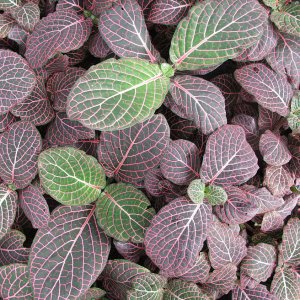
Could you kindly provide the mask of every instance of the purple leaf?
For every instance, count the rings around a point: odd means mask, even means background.
[[[0,50],[0,111],[0,115],[1,115],[7,112],[15,105],[25,100],[27,96],[31,93],[36,83],[36,80],[34,72],[31,69],[25,59],[16,53],[9,50]]]
[[[240,126],[232,125],[225,125],[212,134],[208,139],[201,169],[201,179],[206,183],[215,184],[224,186],[228,185],[241,184],[245,182],[255,175],[258,169],[257,158],[251,147],[247,142],[244,130]]]
[[[101,273],[107,261],[110,248],[110,241],[98,226],[94,215],[95,205],[88,205],[86,206],[60,206],[52,212],[51,219],[46,228],[39,229],[33,242],[30,255],[30,277],[35,297],[41,299],[69,299],[76,298],[84,294]]]
[[[289,163],[289,168],[292,173],[293,173],[296,178],[299,178],[300,176],[300,146],[297,146],[291,145],[288,147],[290,152],[292,156],[292,157]]]
[[[255,106],[255,105],[257,106],[256,102],[253,106],[253,103],[247,103],[244,101],[240,101],[240,99],[238,99],[237,103],[232,107],[231,112],[233,109],[233,114],[236,115],[241,114],[248,115],[252,117],[257,118],[257,109]]]
[[[78,298],[78,300],[99,300],[104,299],[101,297],[104,297],[106,293],[105,291],[100,289],[101,288],[90,288],[84,295]]]
[[[284,204],[274,210],[276,211],[280,214],[283,219],[290,215],[297,204],[300,198],[300,195],[298,194],[291,194],[283,198],[285,199]]]
[[[276,211],[272,211],[270,212],[266,212],[268,213],[264,214],[263,219],[261,225],[261,231],[264,232],[275,232],[279,230],[283,227],[284,223],[284,220],[280,214]]]
[[[153,23],[169,25],[174,25],[178,24],[180,20],[184,18],[187,15],[188,11],[195,1],[193,0],[155,0],[151,5],[150,12],[147,20]]]
[[[87,4],[87,9],[92,11],[93,14],[98,16],[100,13],[104,12],[110,8],[113,4],[115,2],[117,2],[117,0],[86,0]]]
[[[180,104],[177,104],[170,93],[169,92],[166,96],[163,104],[173,112],[173,113],[182,118],[190,120],[193,120],[193,114],[189,114],[190,111],[187,111],[187,109],[179,103]]]
[[[100,58],[105,58],[111,51],[110,49],[103,39],[99,32],[97,30],[97,32],[90,36],[88,47],[89,52],[94,56]]]
[[[9,112],[2,115],[0,115],[0,133],[5,131],[15,122],[17,118]]]
[[[238,265],[246,255],[247,251],[246,242],[241,236],[237,235],[225,224],[218,222],[212,222],[209,227],[207,234],[207,241],[209,252],[209,259],[213,268],[216,269],[221,269],[227,265],[227,264]]]
[[[1,14],[0,15],[0,37],[1,39],[6,38],[9,33],[13,27],[15,23],[15,20],[11,17],[9,13],[3,13]]]
[[[26,42],[29,35],[29,33],[18,25],[19,24],[15,24],[12,28],[8,34],[8,38],[11,40],[16,42],[19,46],[19,53],[22,55],[24,55],[26,48]]]
[[[153,219],[149,228],[147,229],[144,244],[145,242],[146,253],[157,266],[171,276],[181,276],[195,264],[196,260],[206,238],[206,232],[211,214],[211,207],[205,204],[192,204],[187,198],[183,197],[175,200],[163,207]],[[190,242],[186,243],[187,239]]]
[[[281,197],[285,195],[289,192],[291,187],[294,183],[294,179],[293,175],[286,166],[267,166],[266,171],[265,169],[264,186],[265,186],[269,189],[271,193],[275,196]]]
[[[58,112],[54,120],[50,124],[47,130],[46,137],[50,144],[55,145],[61,145],[59,146],[71,144],[77,142],[81,139],[91,139],[95,137],[95,131],[91,129],[84,127],[80,122],[76,121],[70,120],[65,112]]]
[[[107,45],[120,57],[128,57],[145,59],[152,62],[152,63],[160,60],[159,52],[155,49],[151,42],[149,33],[148,32],[142,12],[141,8],[135,0],[119,0],[118,3],[114,3],[111,9],[104,11],[99,17],[99,30]]]
[[[175,184],[182,185],[186,185],[194,179],[199,178],[200,163],[200,153],[196,145],[191,142],[184,140],[178,140],[170,142],[161,159],[160,168],[164,177],[169,180]]]
[[[30,184],[28,187],[19,191],[19,198],[20,204],[27,218],[31,221],[33,228],[43,228],[47,226],[50,218],[50,214],[48,205],[40,189]]]
[[[22,121],[27,121],[32,123],[37,126],[44,125],[50,122],[54,117],[54,111],[48,98],[46,89],[44,81],[41,77],[37,77],[37,83],[32,92],[23,102],[14,106],[11,111],[15,116],[20,117]]]
[[[220,90],[213,84],[203,79],[187,75],[183,76],[176,76],[172,81],[170,85],[170,92],[175,101],[181,108],[187,116],[192,116],[195,123],[201,130],[205,134],[210,134],[219,127],[227,123],[225,108],[225,100]]]
[[[280,119],[282,117],[276,113],[269,110],[259,105],[259,112],[258,125],[260,130],[263,131],[267,130],[271,130],[271,131],[275,129],[276,125]]]
[[[83,13],[84,11],[84,4],[87,4],[84,2],[88,2],[85,0],[57,0],[58,2],[56,6],[56,11],[68,9],[72,9],[76,11],[78,13]]]
[[[47,60],[54,56],[58,52],[63,52],[65,53],[80,48],[88,38],[91,31],[92,24],[91,20],[87,20],[83,17],[78,15],[74,10],[61,10],[51,14],[41,20],[35,27],[33,32],[29,37],[27,41],[27,47],[25,55],[30,64],[34,68],[41,67],[46,64]]]
[[[142,244],[138,244],[130,242],[123,242],[115,240],[113,240],[113,243],[118,252],[126,259],[131,261],[132,262],[137,263],[142,255],[144,254],[144,245]]]
[[[10,230],[0,241],[0,266],[7,265],[15,263],[23,263],[27,264],[30,251],[30,248],[25,248],[23,245],[26,239],[25,235],[21,232],[16,230]]]
[[[241,287],[237,286],[234,288],[232,296],[232,300],[250,300],[248,299],[255,300],[276,300],[275,296],[272,295],[267,289],[264,285],[258,285],[257,287],[251,288],[246,288],[242,289]]]
[[[128,182],[134,184],[136,184],[142,181],[147,171],[155,167],[159,164],[162,155],[169,143],[169,126],[164,116],[159,114],[154,116],[148,120],[144,122],[123,130],[108,132],[102,132],[100,139],[100,143],[98,147],[98,159],[108,177],[114,177],[117,181]]]
[[[52,76],[51,76],[47,82],[47,90],[51,95],[51,99],[53,103],[53,108],[56,110],[61,112],[66,110],[67,101],[67,97],[72,87],[78,78],[82,76],[85,72],[84,68],[70,67],[63,72],[57,72]]]
[[[83,62],[85,59],[87,55],[88,45],[87,41],[81,48],[74,50],[71,51],[67,53],[68,58],[69,66],[74,66],[78,64]]]
[[[287,81],[286,77],[276,73],[263,64],[260,63],[253,64],[247,65],[235,71],[234,74],[236,79],[248,93],[252,94],[260,105],[266,108],[283,116],[287,116],[289,112],[289,104],[292,97],[293,93],[291,85]]]
[[[4,161],[0,165],[0,171],[1,177],[6,184],[12,184],[15,188],[20,189],[25,187],[30,184],[30,183],[37,173],[37,159],[42,147],[42,140],[40,134],[34,125],[28,122],[19,121],[13,124],[8,131],[1,135],[0,150],[0,158]]]
[[[274,246],[264,243],[260,243],[252,247],[248,247],[247,256],[243,260],[241,264],[241,272],[242,272],[254,279],[258,282],[263,282],[267,280],[271,275],[276,265],[277,254]]]

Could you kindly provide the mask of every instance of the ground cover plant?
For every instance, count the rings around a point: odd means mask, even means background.
[[[296,1],[274,0],[46,0],[0,0],[0,299],[24,300],[35,299],[71,300],[114,299],[172,300],[245,299],[300,300],[300,90],[300,3]]]

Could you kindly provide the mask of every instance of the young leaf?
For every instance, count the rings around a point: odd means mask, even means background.
[[[109,131],[125,129],[144,121],[150,118],[158,107],[160,107],[167,92],[170,80],[159,66],[140,59],[109,59],[99,64],[94,66],[87,71],[85,75],[78,80],[73,87],[68,97],[67,112],[70,119],[77,120],[87,127],[103,131]]]
[[[228,196],[226,192],[222,187],[214,185],[210,185],[205,188],[205,190],[204,195],[210,205],[214,206],[217,205],[221,205],[225,203],[228,199]]]
[[[202,181],[201,179],[194,179],[189,185],[187,191],[187,193],[189,197],[195,204],[202,203],[203,203],[205,187],[205,185]]]
[[[291,104],[291,111],[287,119],[289,125],[292,130],[292,131],[296,133],[300,131],[300,91],[296,91],[292,99]]]
[[[110,241],[106,236],[99,228],[94,215],[95,205],[73,207],[67,206],[60,206],[53,211],[51,215],[51,219],[47,227],[38,230],[31,249],[29,266],[31,283],[33,288],[35,297],[42,299],[74,299],[84,294],[101,273],[107,261],[110,248]],[[81,280],[75,280],[75,278],[81,278]]]
[[[137,243],[143,242],[146,229],[149,227],[151,220],[155,214],[155,210],[150,206],[150,202],[144,194],[132,185],[121,183],[108,185],[96,201],[96,217],[99,225],[104,231],[108,235],[120,241],[131,241]]]
[[[265,65],[261,63],[247,65],[235,71],[234,75],[236,79],[248,93],[252,94],[255,98],[258,103],[265,108],[277,113],[283,116],[287,116],[289,112],[289,104],[293,93],[291,85],[288,82],[286,77],[276,73]]]
[[[0,266],[8,265],[16,263],[22,263],[27,264],[30,250],[30,248],[25,248],[23,245],[26,239],[26,236],[21,232],[17,230],[10,230],[0,241]]]
[[[51,148],[44,151],[40,154],[38,161],[39,174],[42,186],[49,195],[59,202],[66,205],[81,205],[90,203],[96,200],[100,195],[101,190],[106,186],[106,180],[104,172],[102,168],[94,157],[87,155],[82,151],[71,147],[59,147],[57,148]]]
[[[169,145],[166,149],[161,159],[160,166],[161,171],[164,177],[169,180],[175,184],[181,185],[185,185],[194,179],[199,178],[200,163],[200,153],[196,145],[191,142],[184,140],[177,140],[175,141],[171,141]]]
[[[187,75],[183,76],[176,76],[172,81],[170,87],[170,92],[174,100],[184,113],[186,115],[190,117],[201,130],[205,134],[209,134],[218,128],[227,123],[225,108],[225,100],[220,90],[213,84],[203,79]]]
[[[113,4],[112,8],[109,9],[100,14],[99,19],[99,30],[107,45],[120,57],[127,57],[138,58],[148,60],[153,63],[160,60],[159,52],[155,49],[151,42],[150,35],[149,35],[141,9],[136,0],[119,0],[118,2]]]
[[[258,169],[257,158],[251,147],[246,141],[244,130],[240,126],[232,125],[224,125],[211,135],[209,137],[207,143],[200,174],[202,180],[206,183],[215,184],[223,186],[230,185],[238,185],[245,182],[255,175]]]
[[[274,295],[270,293],[264,285],[258,285],[255,287],[251,288],[247,287],[242,289],[240,286],[237,286],[233,289],[232,300],[246,300],[251,299],[256,300],[260,299],[269,300],[275,300]]]
[[[88,38],[90,34],[92,25],[91,20],[86,20],[81,16],[79,16],[74,10],[68,9],[70,10],[60,10],[46,16],[36,25],[33,32],[28,38],[25,56],[32,67],[35,68],[41,67],[45,65],[49,59],[59,52],[63,52],[65,53],[80,48]]]
[[[147,229],[144,244],[145,242],[146,253],[155,264],[161,269],[165,271],[171,276],[179,276],[183,274],[192,267],[196,260],[206,238],[206,231],[211,215],[211,207],[205,204],[193,204],[186,197],[181,197],[164,206],[152,220],[149,228]],[[188,239],[189,243],[185,243]]]
[[[159,163],[162,155],[168,145],[170,132],[168,124],[164,116],[160,114],[154,116],[150,119],[140,124],[135,125],[128,129],[112,132],[103,132],[100,137],[100,143],[98,147],[98,158],[100,163],[103,167],[108,177],[114,177],[117,181],[130,182],[128,183],[136,184],[143,180],[147,171],[156,167]]]
[[[219,2],[218,1],[207,1],[199,2],[190,9],[188,16],[179,23],[173,37],[170,50],[170,58],[178,70],[194,70],[203,67],[208,67],[216,65],[237,56],[242,52],[240,49],[249,47],[259,39],[263,32],[263,26],[266,21],[267,16],[263,8],[256,1],[228,0]]]
[[[0,157],[3,161],[0,165],[0,171],[1,177],[5,183],[13,186],[18,189],[24,188],[29,185],[37,173],[37,160],[42,147],[42,142],[41,135],[33,124],[21,121],[13,124],[6,132],[1,135],[0,150]]]
[[[31,93],[36,83],[36,79],[34,73],[28,65],[26,60],[16,53],[10,50],[6,50],[0,49],[0,111],[0,115],[1,115],[7,112],[14,106],[19,103],[25,100],[27,96]]]
[[[132,262],[137,263],[142,255],[144,254],[144,245],[142,244],[137,244],[130,242],[122,242],[115,240],[113,240],[113,243],[118,252],[126,259]]]

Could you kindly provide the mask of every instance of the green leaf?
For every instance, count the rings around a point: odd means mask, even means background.
[[[270,7],[275,10],[278,10],[282,8],[285,4],[286,0],[263,0],[263,1],[265,5]]]
[[[120,183],[112,184],[106,187],[106,188],[97,201],[96,206],[96,217],[99,225],[105,232],[108,235],[115,238],[120,241],[131,241],[137,243],[143,242],[146,229],[150,224],[151,220],[155,214],[155,210],[151,207],[148,198],[139,190],[130,184]]]
[[[160,107],[168,91],[170,79],[167,77],[171,75],[170,66],[153,64],[145,60],[139,59],[125,58],[120,60],[113,59],[109,59],[90,68],[83,77],[78,80],[73,87],[68,97],[67,112],[70,119],[77,120],[87,127],[103,131],[109,131],[125,129],[150,118],[154,113],[156,109]]]
[[[289,126],[292,130],[293,132],[298,133],[300,132],[300,91],[296,91],[291,101],[291,111],[288,117],[287,116]]]
[[[132,281],[133,289],[129,291],[128,290],[127,299],[130,300],[162,300],[163,298],[164,289],[163,289],[167,283],[167,279],[157,274],[150,273],[146,273],[135,277]]]
[[[212,206],[225,204],[224,203],[227,201],[228,197],[227,194],[223,188],[219,186],[214,185],[210,185],[205,188],[205,197]]]
[[[286,6],[281,10],[272,12],[270,19],[275,23],[279,30],[296,36],[300,37],[300,2],[297,1],[290,4]]]
[[[214,66],[224,62],[228,59],[236,57],[246,48],[255,43],[261,36],[263,32],[264,24],[267,19],[267,14],[260,4],[256,1],[235,0],[221,1],[207,1],[199,2],[190,9],[188,16],[179,23],[173,37],[170,50],[170,58],[178,70],[192,70]]]
[[[203,202],[204,196],[205,185],[201,179],[194,179],[189,185],[187,191],[187,193],[189,197],[194,203],[198,204]]]
[[[67,205],[81,205],[88,204],[96,200],[99,196],[101,191],[106,185],[105,173],[101,166],[94,157],[85,154],[85,152],[71,147],[58,147],[45,150],[39,155],[38,162],[38,166],[41,183],[47,194],[48,194],[60,203]]]

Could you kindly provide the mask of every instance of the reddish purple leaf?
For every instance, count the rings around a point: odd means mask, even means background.
[[[84,68],[73,67],[69,67],[63,72],[57,72],[52,76],[51,76],[47,82],[47,90],[51,95],[51,99],[53,103],[53,108],[56,110],[61,112],[66,110],[67,97],[72,87],[78,78],[82,76],[85,72]]]
[[[20,204],[27,218],[31,221],[33,228],[43,228],[47,226],[50,219],[50,214],[48,204],[39,188],[29,184],[29,186],[19,191],[19,198]]]
[[[200,163],[200,153],[196,145],[191,142],[184,140],[177,140],[171,142],[165,151],[161,159],[160,168],[164,177],[174,183],[180,185],[185,185],[194,179],[199,178]]]
[[[232,300],[277,300],[275,296],[270,293],[264,285],[258,285],[257,287],[251,288],[246,288],[242,289],[241,287],[237,286],[234,288],[232,296]]]
[[[26,48],[26,42],[29,35],[29,33],[21,27],[19,25],[15,24],[8,34],[8,38],[11,40],[16,42],[19,46],[19,53],[23,55],[24,55]]]
[[[30,255],[30,277],[35,297],[41,299],[69,299],[76,298],[84,294],[101,273],[106,263],[110,249],[110,241],[98,226],[94,215],[95,205],[88,205],[86,206],[60,206],[52,212],[51,219],[46,228],[39,229],[33,242]]]
[[[291,194],[283,198],[285,199],[284,204],[274,210],[276,211],[280,214],[283,219],[290,215],[297,204],[300,198],[300,195],[298,194]]]
[[[2,161],[0,165],[0,171],[1,177],[6,184],[10,184],[18,189],[25,188],[37,174],[37,159],[42,147],[42,140],[40,134],[33,124],[21,121],[13,124],[8,131],[1,135],[0,150],[0,157]]]
[[[259,284],[256,280],[250,277],[242,272],[240,272],[240,284],[241,288],[246,288],[246,287],[250,288],[254,288],[258,286]]]
[[[17,118],[9,112],[2,115],[0,115],[0,133],[5,131],[15,122]]]
[[[69,66],[74,66],[84,61],[87,55],[88,45],[87,41],[81,48],[74,50],[71,51],[67,53],[68,58]]]
[[[117,2],[117,0],[86,0],[87,4],[87,9],[92,10],[92,13],[97,16],[101,13],[106,11],[107,10],[112,6],[114,2]]]
[[[256,102],[255,104],[249,103],[243,102],[245,101],[240,101],[240,99],[238,99],[237,103],[234,104],[232,108],[233,112],[234,115],[243,114],[248,115],[257,119],[257,114],[258,116],[257,110],[256,106],[255,108]],[[232,111],[231,112],[232,114]]]
[[[237,235],[225,224],[218,222],[211,222],[208,228],[207,235],[207,243],[209,251],[209,259],[213,268],[216,269],[221,269],[229,264],[238,265],[246,255],[247,251],[246,242],[241,236]]]
[[[123,242],[115,240],[114,239],[113,243],[119,253],[126,259],[131,261],[132,262],[137,263],[142,255],[144,254],[144,248],[143,244],[138,244],[130,242]]]
[[[286,140],[285,140],[278,134],[276,134],[269,130],[268,130],[263,134],[261,136],[259,142],[259,148],[260,152],[262,155],[265,162],[270,165],[279,167],[286,164],[291,160],[292,156],[287,146]]]
[[[182,118],[190,120],[193,120],[193,114],[189,114],[190,111],[187,111],[185,107],[180,104],[177,104],[170,93],[169,92],[166,96],[163,104],[173,112],[173,113]]]
[[[260,130],[263,131],[267,130],[271,130],[271,131],[275,129],[276,125],[280,119],[282,117],[276,113],[269,110],[259,105],[259,112],[258,125]]]
[[[111,51],[110,49],[103,39],[99,32],[97,32],[90,36],[90,37],[88,45],[88,49],[91,54],[96,57],[101,58],[105,58]]]
[[[293,175],[286,166],[267,166],[267,167],[265,171],[264,183],[263,183],[270,191],[274,196],[282,197],[283,196],[290,192],[290,188],[294,183],[294,179]]]
[[[149,11],[151,7],[151,5],[154,0],[137,0],[138,3],[141,7],[144,15],[148,15]]]
[[[258,169],[257,161],[258,161],[256,156],[250,145],[247,143],[245,133],[242,127],[234,125],[225,125],[209,136],[206,146],[206,148],[201,169],[201,179],[206,183],[214,184],[223,186],[230,185],[237,185],[245,182],[255,175]]]
[[[294,176],[297,178],[299,178],[300,176],[300,146],[297,146],[291,145],[288,147],[290,152],[292,156],[292,157],[289,163],[289,168],[292,173],[293,171]]]
[[[284,220],[280,214],[276,211],[272,211],[264,214],[263,219],[261,225],[261,231],[264,232],[274,232],[279,230],[283,227],[284,223]]]
[[[169,276],[181,276],[195,264],[196,260],[206,238],[206,232],[211,214],[211,207],[205,204],[192,204],[187,198],[183,197],[175,200],[163,207],[152,220],[149,228],[147,229],[144,244],[145,242],[146,253],[155,264],[161,269],[169,274]]]
[[[181,108],[187,116],[191,116],[197,127],[199,127],[204,134],[210,134],[219,127],[227,123],[225,108],[225,100],[220,90],[213,84],[203,79],[187,75],[183,76],[176,76],[170,84],[170,92],[175,101]]]
[[[120,57],[129,57],[145,59],[154,62],[159,61],[160,57],[159,53],[152,45],[142,12],[141,8],[135,0],[119,0],[118,2],[113,4],[112,8],[105,11],[99,16],[99,30],[107,45]]]
[[[117,181],[128,182],[134,184],[136,184],[142,181],[147,171],[155,167],[159,164],[162,155],[168,145],[170,132],[168,124],[164,116],[159,114],[142,123],[133,126],[128,129],[110,132],[102,132],[100,139],[100,143],[98,147],[98,158],[108,177],[114,177]]]
[[[10,230],[0,241],[0,266],[7,265],[15,263],[23,263],[27,264],[30,251],[30,248],[25,248],[23,245],[26,239],[25,235],[21,232],[16,230]]]
[[[292,97],[293,93],[291,85],[287,81],[286,77],[276,73],[263,64],[260,63],[253,64],[247,65],[235,71],[234,74],[236,79],[248,93],[252,94],[260,105],[266,108],[283,116],[287,116],[289,112],[289,104]]]
[[[153,23],[169,25],[174,25],[178,24],[180,20],[184,18],[187,15],[188,11],[195,1],[193,0],[156,0],[152,2],[149,15],[147,20]]]
[[[27,121],[32,123],[37,126],[44,125],[50,122],[54,117],[54,111],[48,98],[47,93],[45,86],[44,79],[40,77],[37,77],[37,83],[32,92],[22,103],[18,104],[11,109],[11,111],[15,116],[20,117],[22,121]]]
[[[83,16],[78,16],[74,10],[63,10],[50,14],[41,20],[35,27],[33,32],[29,37],[27,41],[27,47],[25,55],[30,64],[34,68],[41,67],[46,64],[47,60],[54,56],[58,52],[63,52],[65,53],[80,48],[88,38],[91,31],[92,23],[90,19],[86,20]]]
[[[25,100],[27,96],[31,93],[36,83],[36,80],[34,72],[31,69],[25,59],[16,53],[9,50],[0,50],[0,111],[0,115],[1,115],[7,112],[15,105]]]
[[[1,39],[6,38],[10,31],[13,27],[15,23],[15,21],[11,16],[9,13],[1,13],[0,16],[0,37]]]
[[[83,150],[86,154],[94,156],[96,159],[97,157],[97,147],[99,143],[99,138],[95,138],[97,139],[87,140],[80,140],[80,141],[73,144],[73,148],[74,147],[78,149]]]
[[[86,1],[84,0],[58,0],[58,2],[56,6],[56,11],[68,9],[72,9],[76,11],[78,13],[83,13],[84,11],[84,5]]]

